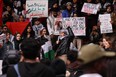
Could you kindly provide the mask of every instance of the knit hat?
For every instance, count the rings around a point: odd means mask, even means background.
[[[68,5],[72,6],[72,3],[71,2],[67,2],[66,5],[67,7]]]
[[[83,61],[83,64],[86,64],[101,58],[104,57],[111,57],[116,56],[116,53],[114,52],[109,51],[105,51],[103,48],[98,45],[92,43],[87,45],[86,45],[82,47],[78,55],[78,59]]]

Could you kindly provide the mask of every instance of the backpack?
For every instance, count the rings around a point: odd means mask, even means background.
[[[7,73],[7,71],[8,67],[18,63],[20,59],[20,56],[18,51],[14,50],[10,50],[6,52],[3,59],[2,68],[2,72],[3,74]]]

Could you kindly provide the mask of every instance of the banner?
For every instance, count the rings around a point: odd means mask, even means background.
[[[11,32],[13,35],[17,33],[18,31],[21,35],[25,29],[29,23],[30,22],[7,22],[6,24],[8,28]]]
[[[2,18],[3,6],[3,0],[0,0],[0,26],[2,26]]]
[[[85,17],[71,17],[69,18],[63,18],[62,23],[63,21],[63,27],[65,28],[69,26],[71,27],[73,32],[75,36],[85,36],[86,35],[86,31],[84,30],[86,30],[85,23]]]
[[[93,14],[97,14],[98,8],[99,10],[99,5],[90,3],[84,3],[83,7],[82,8],[81,12]]]
[[[100,14],[99,16],[99,20],[101,24],[100,27],[101,34],[106,33],[112,33],[113,32],[112,25],[110,22],[111,22],[111,18],[110,14]]]
[[[48,0],[40,0],[42,1],[38,0],[27,0],[26,3],[26,16],[27,18],[36,17],[48,17]]]

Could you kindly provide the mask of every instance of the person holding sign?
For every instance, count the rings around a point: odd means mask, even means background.
[[[84,4],[82,10],[82,13],[84,8],[84,11],[87,11],[83,13],[83,15],[86,19],[86,36],[88,40],[90,35],[90,34],[92,30],[92,27],[97,24],[97,9],[97,5],[93,4],[93,0],[87,0],[85,4],[84,2],[85,6]],[[96,10],[96,13],[93,12],[95,12]],[[94,7],[93,8],[93,6],[94,6]],[[86,10],[87,9],[89,10]]]

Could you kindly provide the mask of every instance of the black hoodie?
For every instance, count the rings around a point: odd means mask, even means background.
[[[55,76],[52,70],[46,66],[40,63],[31,63],[22,62],[18,63],[18,66],[19,72],[21,76],[22,77],[55,77]],[[10,67],[7,72],[7,77],[18,77],[16,72],[14,68],[15,67]]]

